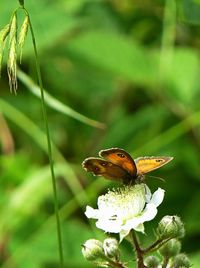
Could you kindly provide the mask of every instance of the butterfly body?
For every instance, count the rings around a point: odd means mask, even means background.
[[[117,148],[109,148],[111,149],[101,150],[99,153],[100,158],[90,157],[85,159],[82,164],[83,167],[86,171],[91,172],[95,175],[99,176],[103,176],[108,179],[121,182],[125,184],[134,184],[139,183],[144,180],[144,174],[161,167],[166,164],[174,158],[165,156],[161,157],[140,157],[134,160],[125,150]]]

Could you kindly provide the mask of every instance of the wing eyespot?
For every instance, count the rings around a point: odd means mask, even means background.
[[[121,153],[117,153],[117,155],[121,158],[125,158],[125,155]]]

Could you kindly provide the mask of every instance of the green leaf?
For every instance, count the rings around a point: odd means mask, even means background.
[[[160,132],[160,127],[165,119],[167,115],[165,108],[162,106],[156,106],[157,113],[153,113],[153,106],[151,105],[147,106],[147,104],[144,108],[135,113],[131,115],[121,115],[113,120],[113,124],[109,130],[109,131],[105,138],[103,143],[104,147],[108,147],[111,144],[117,144],[118,147],[123,146],[123,144],[129,144],[129,147],[134,150],[144,144],[144,140],[141,134],[145,132],[146,140],[150,140]],[[156,127],[152,129],[153,122],[156,122]],[[115,112],[116,117],[117,112]],[[146,122],[148,118],[148,123]],[[115,134],[118,133],[118,135]]]
[[[199,268],[200,260],[200,255],[198,251],[197,253],[193,254],[190,256],[189,257],[191,261],[192,265],[193,268]]]
[[[66,115],[75,119],[81,122],[89,125],[94,127],[101,128],[105,128],[105,126],[104,124],[89,118],[74,110],[48,93],[48,92],[44,90],[45,100],[46,104],[55,110]],[[36,96],[39,98],[41,97],[39,87],[37,84],[35,84],[33,80],[27,75],[19,69],[18,70],[17,75],[20,81],[25,84],[30,91]]]
[[[200,25],[200,1],[198,0],[186,0],[180,1],[182,0],[177,0],[178,10],[178,15],[180,19],[187,23],[194,24]]]
[[[185,48],[178,48],[180,49],[175,49],[170,67],[170,69],[168,77],[166,77],[166,83],[170,86],[170,90],[172,94],[173,94],[175,99],[178,99],[185,104],[191,103],[191,101],[194,101],[199,89],[199,83],[198,79],[199,79],[200,64],[197,51]]]
[[[54,268],[59,266],[58,250],[55,220],[51,221],[48,221],[38,230],[34,233],[22,243],[20,248],[15,252],[15,241],[12,240],[10,244],[10,251],[13,252],[10,259],[6,263],[3,267],[5,268],[10,266],[13,262],[20,268],[34,268],[43,267],[48,264],[54,264]],[[81,246],[87,239],[91,238],[92,234],[90,230],[85,225],[78,222],[79,221],[69,221],[62,224],[63,243],[65,264],[66,267],[90,267],[89,263],[85,261],[81,253]]]
[[[156,76],[155,59],[141,46],[135,42],[131,41],[125,36],[106,31],[88,31],[90,32],[85,32],[70,41],[67,48],[71,54],[87,61],[91,64],[99,67],[121,77],[137,83],[142,85],[153,84],[156,80]]]
[[[38,212],[40,206],[45,199],[52,194],[52,190],[51,177],[49,166],[44,167],[31,172],[25,177],[23,182],[12,190],[9,196],[7,193],[7,201],[6,199],[7,206],[5,207],[2,206],[0,214],[1,219],[0,226],[0,231],[6,232],[4,230],[16,229],[25,219]],[[68,172],[67,168],[66,168],[65,164],[55,164],[55,174],[56,178],[60,176],[65,176]]]
[[[194,235],[199,233],[200,219],[199,207],[200,201],[200,192],[197,191],[195,194],[194,192],[189,203],[185,211],[185,222],[187,230],[187,233]]]

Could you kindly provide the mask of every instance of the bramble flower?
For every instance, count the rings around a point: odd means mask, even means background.
[[[120,242],[129,233],[131,229],[144,233],[144,227],[143,223],[151,220],[156,216],[157,212],[157,207],[162,203],[164,196],[164,190],[160,188],[152,194],[151,194],[150,190],[146,184],[139,184],[132,186],[125,186],[116,190],[110,191],[106,195],[99,196],[98,201],[98,209],[94,209],[87,205],[85,214],[89,218],[97,219],[96,226],[106,232],[113,233],[120,233]]]

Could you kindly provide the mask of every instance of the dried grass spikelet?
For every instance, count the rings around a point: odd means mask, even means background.
[[[20,48],[20,62],[21,64],[22,56],[22,52],[25,41],[25,37],[26,38],[29,25],[29,18],[30,17],[26,16],[22,24],[19,35],[18,44]]]
[[[0,77],[1,75],[1,69],[3,57],[4,50],[6,41],[6,39],[10,31],[10,26],[8,23],[0,32]]]
[[[7,65],[7,69],[9,80],[10,91],[12,92],[13,90],[16,94],[17,86],[17,78],[16,74],[17,70],[17,19],[15,14],[14,14],[11,22],[10,29],[10,35],[9,48],[9,52]]]

